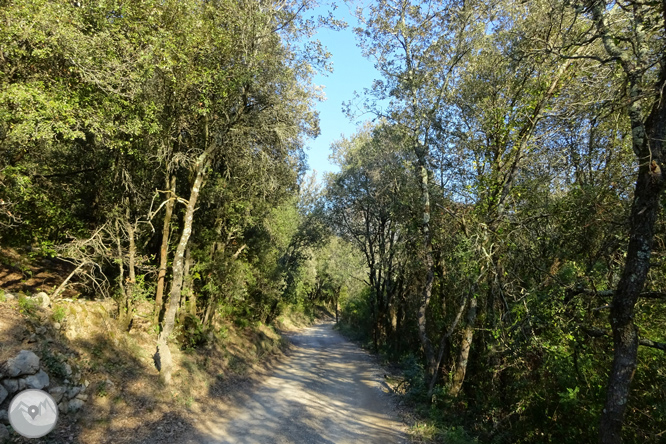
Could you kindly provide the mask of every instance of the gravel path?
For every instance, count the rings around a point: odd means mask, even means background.
[[[389,395],[380,390],[383,380],[381,371],[366,352],[348,341],[332,329],[332,323],[322,323],[304,330],[290,337],[294,346],[288,357],[263,384],[225,408],[223,414],[199,419],[197,437],[188,442],[256,444],[265,443],[314,443],[319,444],[374,443],[386,444],[407,442],[403,425],[396,419]]]

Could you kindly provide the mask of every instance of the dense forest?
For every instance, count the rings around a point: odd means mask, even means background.
[[[505,0],[376,0],[359,9],[358,43],[383,76],[345,108],[351,119],[368,119],[355,133],[334,143],[331,157],[341,168],[321,181],[307,175],[306,145],[319,132],[316,102],[322,98],[312,75],[329,69],[326,50],[312,37],[318,28],[346,26],[333,17],[310,18],[308,1],[168,0],[1,0],[0,5],[0,246],[68,264],[69,277],[49,295],[56,298],[73,285],[89,296],[115,299],[118,323],[131,330],[137,302],[154,303],[156,363],[166,384],[171,380],[171,346],[204,344],[219,318],[269,324],[286,310],[306,311],[319,302],[339,309],[339,327],[403,369],[405,396],[441,427],[463,427],[465,436],[492,443],[545,442],[664,442],[666,438],[666,339],[665,332],[666,225],[662,209],[666,128],[666,1],[565,0],[520,2]]]

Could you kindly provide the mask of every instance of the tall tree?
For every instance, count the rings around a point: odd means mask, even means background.
[[[666,2],[647,3],[639,2],[608,2],[604,0],[597,0],[586,3],[597,33],[610,61],[619,65],[625,82],[624,99],[625,107],[631,126],[631,139],[638,166],[636,182],[630,216],[630,238],[624,268],[613,297],[610,319],[613,334],[614,354],[607,390],[606,402],[601,418],[600,441],[605,444],[616,444],[622,442],[622,426],[632,380],[636,371],[639,340],[638,330],[634,321],[636,304],[642,291],[649,271],[656,223],[665,182],[662,172],[665,160],[662,149],[666,134],[666,102],[663,97],[666,86],[666,49],[663,43],[666,36]]]

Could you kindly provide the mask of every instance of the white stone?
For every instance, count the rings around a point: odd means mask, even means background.
[[[50,299],[48,295],[44,292],[38,292],[34,297],[34,299],[38,300],[41,306],[41,307],[46,308],[50,305]]]

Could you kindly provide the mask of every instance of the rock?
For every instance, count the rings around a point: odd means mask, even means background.
[[[32,334],[28,339],[28,343],[33,343],[37,342],[38,339],[36,334]]]
[[[5,424],[5,425],[9,424],[8,411],[6,410],[0,410],[0,423]]]
[[[81,409],[84,406],[85,402],[79,399],[74,399],[69,401],[68,412],[74,413]]]
[[[84,380],[83,384],[85,387],[86,389],[89,386],[90,382],[88,380]]]
[[[79,386],[74,386],[67,390],[66,397],[69,399],[75,398],[81,391],[81,387]]]
[[[66,388],[61,386],[56,386],[58,387],[54,387],[49,390],[49,394],[53,397],[55,402],[58,403],[61,401],[66,391]]]
[[[46,334],[46,327],[42,326],[40,327],[38,327],[35,331],[35,333],[39,335],[43,335]]]
[[[8,377],[13,378],[18,376],[35,374],[39,369],[39,365],[40,361],[38,356],[31,351],[25,350],[21,350],[17,356],[8,360],[5,364],[3,373]]]
[[[88,397],[88,395],[81,393],[79,393],[76,397],[75,399],[80,400],[84,402],[87,401]]]
[[[5,425],[0,425],[0,444],[10,443],[10,435],[8,430]]]
[[[5,379],[2,383],[2,384],[9,394],[13,394],[19,390],[19,383],[17,379]]]
[[[72,369],[70,365],[66,363],[65,363],[63,367],[64,367],[64,371],[66,376],[68,377],[72,375]]]
[[[57,322],[56,321],[53,325],[53,328],[56,330],[60,330],[61,326],[61,324]]]
[[[66,401],[63,401],[58,404],[58,408],[61,413],[67,413],[69,406],[69,402],[65,400]]]
[[[42,389],[49,386],[50,382],[49,377],[42,369],[37,374],[29,376],[25,378],[26,384],[26,388],[33,389]]]
[[[5,295],[5,299],[6,301],[15,300],[17,299],[16,296],[11,293],[7,292],[5,292],[4,295]]]
[[[22,391],[25,390],[26,386],[26,382],[25,378],[20,378],[22,379],[18,379],[18,391]]]
[[[0,385],[0,405],[6,399],[9,393],[8,392],[5,388],[4,386]]]
[[[41,307],[46,308],[50,305],[50,299],[48,295],[44,292],[38,292],[34,297],[35,300],[39,301]]]

